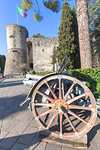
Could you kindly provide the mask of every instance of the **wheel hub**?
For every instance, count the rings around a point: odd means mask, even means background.
[[[56,100],[56,102],[54,104],[55,109],[60,113],[64,113],[67,109],[68,111],[68,105],[61,99],[60,99]]]

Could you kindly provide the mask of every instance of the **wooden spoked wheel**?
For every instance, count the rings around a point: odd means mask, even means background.
[[[93,126],[95,122],[97,114],[95,99],[93,95],[87,86],[83,83],[75,78],[66,75],[56,74],[52,74],[54,75],[49,75],[47,76],[37,83],[33,92],[32,99],[32,110],[36,120],[37,120],[39,124],[42,128],[44,131],[45,129],[47,133],[53,134],[52,135],[61,138],[59,139],[77,138],[82,136],[86,134]]]

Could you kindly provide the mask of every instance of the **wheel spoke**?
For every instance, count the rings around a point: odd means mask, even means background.
[[[55,112],[48,125],[46,128],[49,129],[51,124],[55,118],[58,113],[55,111]]]
[[[63,98],[61,96],[61,79],[59,79],[59,99]]]
[[[64,98],[64,83],[62,81],[62,95]]]
[[[75,84],[74,82],[66,93],[63,99],[65,99],[65,101],[71,91]]]
[[[50,87],[48,83],[45,83],[52,94],[55,100],[57,100],[57,98],[55,94]]]
[[[89,92],[87,92],[83,94],[75,97],[71,99],[70,98],[67,102],[67,104],[69,104],[85,96],[89,95]]]
[[[64,113],[64,115],[68,121],[74,131],[75,133],[76,131],[76,130],[70,119],[67,114],[68,113]]]
[[[51,103],[34,103],[34,106],[41,106],[52,107],[55,105]]]
[[[68,108],[71,109],[77,109],[86,110],[90,110],[90,112],[92,108],[91,107],[87,107],[75,105],[69,105]]]
[[[39,115],[39,119],[42,115],[43,116],[55,110],[52,108],[47,111]]]
[[[61,139],[63,138],[65,139],[69,138],[74,139],[83,136],[88,133],[90,129],[91,129],[95,122],[97,114],[97,110],[94,96],[93,95],[86,85],[80,81],[70,76],[65,75],[61,74],[52,74],[54,75],[49,75],[42,79],[41,78],[41,82],[38,82],[33,91],[32,96],[32,111],[35,117],[35,118],[42,128],[53,135]],[[80,102],[83,103],[84,101],[84,105],[79,104]],[[55,126],[59,126],[56,129]],[[86,98],[86,103],[85,101]]]
[[[54,99],[53,99],[46,95],[38,91],[37,93],[40,94],[40,95],[45,97],[53,103],[54,103]]]
[[[77,115],[73,112],[69,110],[68,109],[68,113],[72,115],[78,119],[86,124],[88,123],[83,119]]]
[[[62,118],[63,114],[61,112],[60,114],[60,133],[62,136]]]

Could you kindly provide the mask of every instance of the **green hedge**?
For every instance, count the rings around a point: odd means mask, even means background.
[[[94,94],[95,98],[99,98],[100,100],[100,68],[89,68],[85,69],[81,69],[69,70],[69,75],[70,75],[77,78],[78,79],[82,81],[85,81],[87,85],[92,92]],[[48,71],[44,72],[38,72],[35,74],[41,75],[45,75],[50,73],[52,72],[46,72]],[[32,70],[30,73],[32,74]]]
[[[81,69],[69,70],[69,74],[72,76],[77,78],[78,79],[82,81],[85,81],[87,85],[92,92],[94,94],[95,98],[99,98],[100,100],[100,68],[89,68],[85,69]]]

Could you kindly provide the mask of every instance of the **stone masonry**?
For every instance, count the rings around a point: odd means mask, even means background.
[[[6,29],[7,33],[7,56],[5,68],[4,73],[5,76],[8,75],[22,73],[20,66],[21,64],[25,64],[26,62],[26,39],[28,36],[28,32],[26,28],[18,25],[8,25]]]
[[[58,45],[58,38],[27,38],[27,43],[30,43],[31,47],[30,45],[31,48],[27,51],[30,51],[29,54],[32,53],[33,56],[33,69],[37,72],[44,71],[51,71],[53,70],[52,59],[51,57],[53,54],[54,45],[56,48]],[[31,60],[32,58],[30,59],[28,60]]]
[[[18,25],[8,25],[7,28],[7,56],[5,68],[4,73],[5,77],[7,75],[12,75],[19,74],[23,73],[23,69],[22,71],[21,66],[23,64],[27,64],[27,66],[37,72],[46,71],[52,71],[53,69],[52,60],[53,50],[55,46],[55,49],[58,45],[58,39],[57,37],[49,38],[28,38],[28,32],[26,28],[22,26]],[[98,56],[97,52],[94,56],[93,63],[93,67],[97,67],[100,66],[99,54]]]

